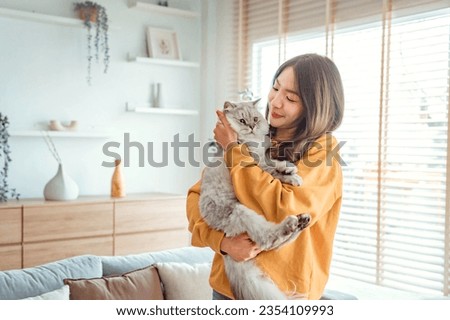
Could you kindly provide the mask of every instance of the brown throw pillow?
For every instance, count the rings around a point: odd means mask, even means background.
[[[100,278],[86,279],[65,279],[63,283],[70,286],[70,299],[73,300],[163,300],[163,295],[158,274],[155,267],[151,266],[145,268],[126,273],[119,276],[109,276]]]

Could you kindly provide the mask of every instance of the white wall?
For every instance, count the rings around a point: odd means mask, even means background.
[[[131,139],[142,143],[153,142],[155,150],[161,157],[162,142],[172,142],[174,135],[179,134],[182,141],[187,141],[189,135],[193,133],[198,141],[202,130],[203,139],[208,133],[200,128],[202,116],[177,116],[125,113],[126,101],[148,101],[152,82],[161,82],[163,86],[163,101],[170,104],[196,108],[207,114],[210,123],[215,105],[214,83],[210,88],[203,86],[214,78],[212,66],[207,54],[214,55],[215,46],[202,43],[202,39],[209,42],[214,35],[216,7],[214,1],[172,0],[168,4],[195,11],[207,10],[208,16],[196,20],[156,15],[128,8],[126,0],[96,0],[106,7],[112,29],[109,34],[111,59],[109,72],[103,75],[101,65],[93,65],[92,85],[88,86],[86,80],[86,29],[12,19],[0,16],[0,112],[8,116],[11,122],[10,131],[37,129],[52,119],[64,121],[79,120],[81,130],[109,130],[112,136],[106,139],[58,138],[53,139],[67,172],[80,186],[80,195],[109,194],[113,168],[102,167],[102,161],[112,161],[102,153],[102,146],[109,141],[123,142],[123,133],[130,133]],[[43,188],[56,172],[57,166],[42,137],[10,137],[10,143],[12,151],[9,178],[10,187],[16,188],[23,198],[42,197]],[[200,169],[188,165],[184,168],[174,165],[172,151],[169,155],[169,166],[162,168],[155,168],[147,164],[142,169],[138,165],[137,153],[133,148],[131,166],[124,168],[127,193],[155,191],[178,193],[184,194],[189,186],[199,178]],[[189,69],[145,65],[127,62],[127,53],[145,55],[145,26],[152,26],[172,29],[177,32],[183,59],[201,62],[203,71],[194,72]],[[0,0],[0,8],[17,9],[73,18],[73,0]],[[187,152],[182,152],[182,160],[187,161]],[[210,27],[205,33],[202,24]]]
[[[236,50],[237,43],[236,36],[233,32],[233,24],[236,19],[232,0],[203,0],[204,10],[208,13],[204,15],[203,28],[204,39],[203,43],[205,59],[201,59],[207,64],[202,73],[202,88],[207,94],[203,96],[202,105],[202,119],[200,128],[203,141],[207,141],[213,139],[213,130],[217,121],[215,110],[222,108],[225,101],[230,99],[234,101],[238,92],[233,92],[234,87],[233,80],[230,76],[230,70],[237,70],[236,62],[238,54]]]

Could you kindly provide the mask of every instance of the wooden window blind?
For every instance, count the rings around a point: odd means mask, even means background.
[[[415,0],[354,1],[346,0],[240,0],[234,2],[239,21],[238,88],[250,87],[256,95],[266,98],[274,72],[280,63],[299,54],[311,52],[327,55],[336,62],[344,82],[346,106],[343,124],[335,134],[339,140],[346,142],[342,150],[344,181],[344,198],[335,242],[332,273],[380,285],[423,293],[450,295],[450,199],[447,186],[450,178],[448,144],[448,137],[450,17],[449,1]]]

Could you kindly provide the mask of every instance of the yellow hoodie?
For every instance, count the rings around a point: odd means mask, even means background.
[[[335,138],[328,134],[317,139],[312,148],[297,162],[298,172],[304,183],[298,187],[284,184],[259,168],[244,145],[236,145],[226,151],[225,160],[230,170],[231,178],[237,199],[244,205],[265,216],[267,220],[278,223],[288,215],[307,213],[311,214],[311,223],[296,240],[276,250],[262,252],[255,258],[259,267],[286,293],[303,295],[308,299],[320,299],[328,279],[335,231],[337,226],[342,197],[342,172],[338,154],[339,147]],[[199,209],[200,181],[189,189],[187,200],[187,215],[189,222],[189,229],[192,234],[192,245],[201,247],[209,246],[216,252],[210,276],[210,284],[214,290],[228,297],[233,297],[224,269],[223,259],[220,252],[220,245],[225,233],[210,228],[202,219]]]

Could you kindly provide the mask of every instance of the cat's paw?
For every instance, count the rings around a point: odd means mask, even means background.
[[[289,216],[285,218],[283,228],[283,236],[289,236],[296,231],[297,231],[299,223],[298,216]]]
[[[261,249],[265,250],[269,250],[273,249],[278,248],[289,242],[294,240],[309,224],[311,219],[309,214],[301,214],[297,215],[293,215],[286,217],[283,221],[279,226],[277,234],[272,234],[272,237],[267,237],[267,242],[265,247],[260,246]]]
[[[279,160],[275,161],[275,170],[281,174],[286,175],[291,175],[296,174],[298,170],[296,166],[292,163],[287,161],[277,161]]]
[[[311,216],[307,213],[303,214],[300,214],[296,216],[297,218],[297,228],[300,230],[302,230],[306,228],[309,224],[311,220]]]
[[[311,219],[310,215],[306,213],[307,214],[300,214],[296,216],[289,216],[285,219],[284,224],[284,231],[283,236],[287,236],[297,231],[300,231],[306,228],[309,224]]]
[[[292,174],[294,175],[280,175],[279,178],[281,182],[292,185],[293,186],[300,186],[303,182],[302,178],[298,175],[296,174]]]

